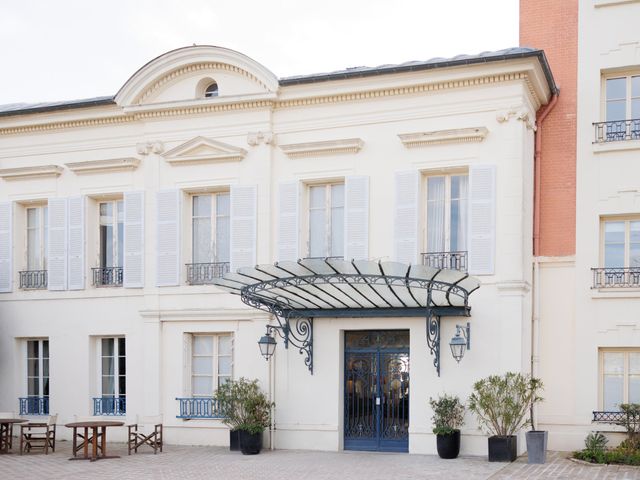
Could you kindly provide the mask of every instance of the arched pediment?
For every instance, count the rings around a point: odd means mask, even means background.
[[[232,50],[213,46],[194,46],[177,49],[159,56],[142,67],[126,82],[116,95],[115,100],[118,105],[123,106],[145,105],[159,103],[190,101],[204,98],[204,91],[210,82],[217,83],[220,97],[229,96],[256,95],[276,92],[278,88],[278,78],[265,67],[248,57]]]

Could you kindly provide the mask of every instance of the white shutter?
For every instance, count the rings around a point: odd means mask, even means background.
[[[241,267],[252,267],[256,265],[256,254],[257,204],[257,185],[232,185],[230,191],[230,241],[231,245],[230,252],[230,270],[234,272]]]
[[[48,200],[48,264],[48,290],[67,290],[67,198],[53,198]]]
[[[12,202],[4,202],[0,204],[0,292],[7,293],[12,291],[13,277],[12,265],[13,249],[12,225],[13,221],[13,206]]]
[[[85,236],[84,232],[85,216],[85,206],[86,202],[84,196],[68,198],[68,290],[81,290],[85,288]]]
[[[192,353],[193,335],[190,333],[184,333],[183,336],[183,397],[192,397]]]
[[[492,165],[480,165],[470,167],[469,178],[469,273],[477,275],[494,274],[495,252],[495,213],[496,191],[496,168]]]
[[[137,191],[135,192],[125,192],[124,197],[124,240],[123,251],[124,255],[123,262],[123,286],[126,288],[144,288],[144,191]]]
[[[176,189],[160,191],[157,195],[157,286],[175,286],[180,284],[180,204],[181,192]]]
[[[345,180],[345,225],[344,229],[345,235],[344,258],[349,261],[353,259],[357,260],[368,259],[368,246],[369,240],[368,236],[369,220],[369,176],[347,176]]]
[[[294,181],[292,182],[281,182],[279,186],[279,200],[278,204],[279,212],[277,261],[297,261],[299,258],[299,182]]]
[[[419,227],[419,192],[420,172],[416,170],[396,172],[395,177],[395,188],[394,245],[394,259],[399,262],[410,264],[417,263],[419,239],[418,241]]]

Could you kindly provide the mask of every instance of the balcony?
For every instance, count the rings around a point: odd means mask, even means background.
[[[98,416],[122,416],[126,414],[126,397],[102,396],[104,397],[93,397],[93,415]]]
[[[49,396],[42,397],[32,396],[27,397],[19,397],[19,415],[49,415]]]
[[[468,251],[455,251],[453,252],[434,252],[422,253],[422,264],[434,268],[443,269],[459,270],[457,271],[467,272],[467,263]]]
[[[593,288],[640,288],[640,267],[621,267],[617,268],[592,268],[593,276]]]
[[[117,287],[122,286],[123,280],[123,267],[99,267],[97,268],[92,268],[93,278],[93,285],[97,287]]]
[[[29,270],[25,271],[19,271],[19,279],[20,289],[47,289],[47,270]]]
[[[179,403],[179,415],[175,418],[194,419],[218,419],[223,418],[217,402],[214,398],[206,397],[189,397],[187,398],[175,398]]]
[[[222,277],[224,274],[229,272],[230,268],[230,262],[216,262],[214,263],[196,263],[186,264],[187,270],[187,283],[190,285],[202,285],[211,284],[214,279]]]
[[[595,130],[595,143],[602,143],[635,140],[640,140],[640,119],[631,119],[627,120],[622,120],[593,123]]]

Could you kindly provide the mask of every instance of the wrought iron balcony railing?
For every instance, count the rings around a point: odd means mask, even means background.
[[[622,267],[618,268],[592,268],[593,276],[593,288],[640,288],[640,267]]]
[[[49,397],[47,396],[42,397],[34,396],[27,397],[19,397],[19,415],[49,415]]]
[[[93,285],[97,287],[110,286],[122,286],[123,280],[123,267],[99,267],[97,268],[92,268],[93,278]]]
[[[467,263],[468,251],[454,251],[452,252],[432,252],[422,253],[422,265],[440,269],[447,269],[456,270],[464,272],[467,272]]]
[[[176,418],[182,418],[191,419],[200,418],[217,419],[224,418],[215,399],[210,397],[189,397],[185,398],[175,398],[179,403],[179,414]]]
[[[628,422],[634,424],[640,423],[640,419],[636,416],[632,416],[631,418],[627,418],[627,414],[622,411],[593,411],[593,422],[606,423],[621,425],[623,425]]]
[[[594,123],[595,131],[595,143],[601,143],[621,141],[634,140],[640,139],[640,119],[629,119],[627,120],[623,120],[600,122]]]
[[[19,273],[20,289],[47,289],[47,270],[28,270],[26,271],[20,271]]]
[[[230,266],[230,262],[216,262],[214,263],[196,263],[186,264],[187,270],[187,283],[191,285],[202,285],[211,284],[215,278],[221,278],[224,274],[229,272]]]
[[[93,400],[94,411],[93,415],[98,416],[120,416],[126,414],[126,397],[102,396],[104,397],[94,397]]]

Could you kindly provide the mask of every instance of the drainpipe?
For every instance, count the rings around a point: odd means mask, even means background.
[[[540,297],[539,293],[540,273],[539,251],[540,245],[540,228],[541,178],[540,171],[542,136],[542,123],[557,103],[559,91],[556,91],[553,95],[551,100],[541,112],[537,120],[537,128],[535,133],[534,172],[535,183],[534,188],[534,221],[533,244],[533,278],[532,293],[533,297],[532,314],[531,347],[531,376],[536,378],[538,370],[540,306]],[[535,430],[533,406],[530,411],[530,418],[532,423],[531,428]]]

